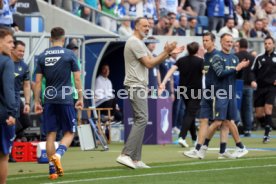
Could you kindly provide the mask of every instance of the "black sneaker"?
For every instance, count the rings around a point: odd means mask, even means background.
[[[244,133],[244,137],[250,137],[251,136],[251,132],[249,131],[245,131]]]
[[[270,137],[268,136],[264,136],[263,141],[264,145],[265,144],[270,142]]]

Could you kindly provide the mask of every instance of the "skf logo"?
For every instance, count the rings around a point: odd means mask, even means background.
[[[61,57],[46,57],[45,60],[45,66],[53,66],[59,61]]]

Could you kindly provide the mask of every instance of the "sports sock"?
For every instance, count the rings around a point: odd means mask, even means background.
[[[56,171],[54,164],[51,162],[49,162],[49,174],[53,174],[57,172]]]
[[[202,144],[208,147],[209,145],[210,139],[207,139],[206,137],[204,144]]]
[[[237,144],[236,142],[236,146],[242,149],[244,148],[244,146],[242,142],[238,142]]]
[[[67,147],[64,145],[60,144],[56,151],[56,154],[54,154],[60,158],[62,157],[67,150]]]
[[[202,145],[200,144],[196,144],[196,145],[195,149],[199,151]]]
[[[226,147],[226,143],[222,142],[224,143],[220,143],[220,153],[219,151],[220,154],[225,153]]]

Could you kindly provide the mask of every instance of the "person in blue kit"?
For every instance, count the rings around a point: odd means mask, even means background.
[[[275,41],[273,37],[268,36],[264,40],[265,53],[258,55],[253,64],[251,69],[253,73],[254,80],[251,82],[251,86],[256,89],[257,89],[254,93],[254,103],[256,114],[257,119],[261,124],[265,125],[265,130],[263,139],[263,143],[268,143],[270,140],[270,136],[269,134],[271,130],[272,121],[272,117],[273,105],[275,101],[276,91],[276,58]]]
[[[210,141],[218,127],[221,127],[221,141],[218,159],[231,158],[240,158],[249,152],[247,150],[240,140],[237,128],[234,122],[237,117],[237,103],[235,94],[236,72],[248,66],[249,62],[245,60],[240,63],[237,57],[230,53],[233,45],[233,39],[232,35],[226,33],[221,36],[221,43],[222,51],[216,51],[214,45],[215,36],[211,33],[204,33],[203,40],[204,46],[207,50],[205,57],[205,69],[208,68],[205,81],[206,89],[211,89],[212,85],[214,89],[214,95],[206,93],[206,97],[204,97],[201,103],[200,118],[201,127],[199,128],[205,127],[201,132],[200,140],[194,150],[184,152],[184,155],[193,158],[204,158]],[[229,129],[236,143],[237,148],[232,155],[226,151],[226,145]],[[206,135],[206,128],[209,120],[213,121]],[[217,94],[218,90],[223,90],[227,94],[222,96]],[[203,146],[202,145],[204,136],[206,136]],[[205,42],[210,42],[210,49],[207,43]]]
[[[17,136],[19,136],[18,134],[28,127],[30,126],[28,115],[30,111],[30,101],[31,89],[30,78],[30,74],[28,66],[24,63],[23,58],[24,60],[25,47],[25,43],[19,40],[18,40],[14,42],[14,48],[12,52],[11,57],[14,62],[15,70],[14,75],[15,73],[15,89],[16,97],[15,95],[17,106],[18,104],[18,116],[19,120],[16,124],[16,132]],[[20,92],[22,88],[23,85],[24,100],[24,104],[20,98]]]
[[[74,103],[72,94],[73,92],[71,81],[71,72],[73,72],[75,81],[75,85],[78,92],[78,100],[75,104],[75,108],[82,109],[83,105],[82,91],[80,75],[80,70],[77,63],[77,58],[73,51],[70,50],[63,47],[65,40],[65,32],[63,28],[59,27],[56,27],[51,30],[51,37],[50,39],[52,46],[39,55],[36,71],[35,98],[35,113],[43,113],[44,124],[44,128],[47,134],[46,141],[46,150],[49,161],[49,179],[56,179],[61,176],[65,175],[60,160],[70,145],[74,137],[74,133],[76,130],[76,114],[73,103]],[[44,107],[43,109],[40,103],[41,85],[43,76],[46,80],[46,87],[44,93]],[[56,150],[55,149],[54,141],[56,140],[56,134],[60,127],[63,132],[63,137],[60,142],[60,144]]]
[[[28,114],[30,111],[30,95],[31,91],[30,84],[30,79],[28,66],[24,63],[23,59],[25,51],[25,43],[19,40],[18,40],[14,42],[14,48],[11,53],[11,59],[13,60],[14,64],[15,72],[14,70],[15,80],[15,96],[16,102],[18,109],[16,124],[16,137],[18,138],[22,137],[22,134],[25,129],[30,126],[30,120]],[[20,92],[22,88],[23,85],[24,99],[25,97],[25,103],[23,103],[20,97]],[[11,154],[10,153],[9,162],[16,162],[13,158]]]
[[[0,85],[0,166],[1,170],[0,175],[0,183],[6,183],[6,179],[8,174],[8,164],[9,154],[11,151],[13,141],[15,137],[15,120],[17,112],[17,107],[15,102],[14,79],[14,65],[10,57],[12,50],[14,46],[13,41],[13,36],[12,32],[8,29],[0,28]]]

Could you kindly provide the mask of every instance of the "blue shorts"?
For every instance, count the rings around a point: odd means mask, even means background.
[[[43,114],[43,127],[46,133],[46,134],[50,132],[57,132],[57,131],[62,129],[63,132],[76,132],[76,113],[73,105],[67,104],[46,104],[44,105]]]
[[[11,151],[12,147],[12,144],[14,140],[16,135],[15,134],[15,125],[11,126],[9,126],[5,123],[1,122],[0,125],[0,153],[1,151],[4,155],[8,155]]]
[[[212,102],[215,102],[211,99],[202,98],[201,103],[200,101],[200,106],[199,119],[209,119],[211,122],[214,118],[214,114],[213,111],[214,107],[214,103]]]
[[[237,101],[234,97],[234,99],[217,99],[216,97],[215,102],[215,107],[214,120],[232,120],[236,121],[238,118],[238,114]]]

